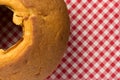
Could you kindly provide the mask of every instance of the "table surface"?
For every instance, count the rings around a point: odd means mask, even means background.
[[[48,77],[47,80],[99,80],[120,80],[120,14],[120,0],[65,0],[68,10],[71,23],[70,29],[71,29],[68,45],[68,47],[65,53],[60,65],[58,67],[53,73],[53,74]],[[14,43],[19,39],[22,34],[20,31],[21,31],[21,29],[17,27],[13,29],[12,26],[7,27],[9,28],[5,28],[5,27],[0,30],[1,34],[0,35],[0,47],[2,47],[6,48]],[[3,39],[4,36],[8,36],[7,37]]]
[[[68,44],[68,48],[66,53],[65,54],[63,60],[62,58],[62,62],[57,69],[49,78],[49,80],[95,80],[97,79],[102,80],[120,80],[120,0],[65,0],[68,9],[71,22],[71,32]]]

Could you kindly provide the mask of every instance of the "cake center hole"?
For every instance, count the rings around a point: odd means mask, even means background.
[[[13,12],[5,6],[1,5],[0,8],[0,49],[6,50],[15,44],[20,40],[22,39],[23,31],[22,32],[22,27],[14,24],[12,20],[13,16]]]

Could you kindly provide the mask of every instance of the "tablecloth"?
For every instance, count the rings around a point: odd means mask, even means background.
[[[57,68],[53,73],[53,74],[48,77],[47,80],[120,80],[120,0],[65,0],[65,2],[67,6],[71,24],[70,29],[70,35],[68,43],[68,47],[65,53],[61,62]],[[8,28],[3,27],[5,28],[0,29],[1,34],[0,35],[0,47],[4,47],[6,48],[14,43],[19,39],[22,34],[21,29],[17,27],[13,29],[10,25]]]
[[[63,60],[62,58],[62,62],[57,69],[49,78],[49,80],[120,80],[120,0],[65,0],[68,9],[71,22],[71,32],[68,44],[68,48],[66,53],[65,54]]]

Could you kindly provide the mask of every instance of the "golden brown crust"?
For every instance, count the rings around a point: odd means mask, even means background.
[[[35,16],[31,16],[30,19],[32,23],[33,28],[33,32],[32,45],[28,47],[26,51],[24,51],[23,55],[13,61],[9,64],[0,69],[0,79],[3,80],[42,80],[50,74],[57,66],[57,65],[60,61],[66,48],[67,40],[68,42],[69,30],[69,20],[66,7],[64,1],[62,0],[24,0],[20,0],[25,7],[31,11],[34,15]],[[21,53],[19,52],[18,52],[19,54]]]

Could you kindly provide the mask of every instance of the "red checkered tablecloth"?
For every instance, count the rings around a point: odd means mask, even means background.
[[[69,39],[68,46],[67,50],[61,62],[61,63],[51,76],[48,77],[47,80],[120,80],[120,0],[65,0],[69,12],[69,16],[71,21],[71,31]],[[22,30],[17,27],[13,29],[9,27],[9,29],[4,28],[0,30],[1,33],[2,31],[2,35],[0,33],[0,42],[5,43],[0,45],[0,47],[5,47],[13,42],[15,42],[21,35],[20,31]],[[2,39],[1,35],[2,37],[3,36],[7,33],[5,32],[9,32],[7,40],[6,38]],[[19,36],[18,38],[16,37]]]
[[[48,80],[120,80],[120,0],[65,0],[68,9],[71,22],[71,32],[68,44],[68,48],[66,53],[65,54],[63,60],[62,58],[62,62],[54,73],[50,76]]]

